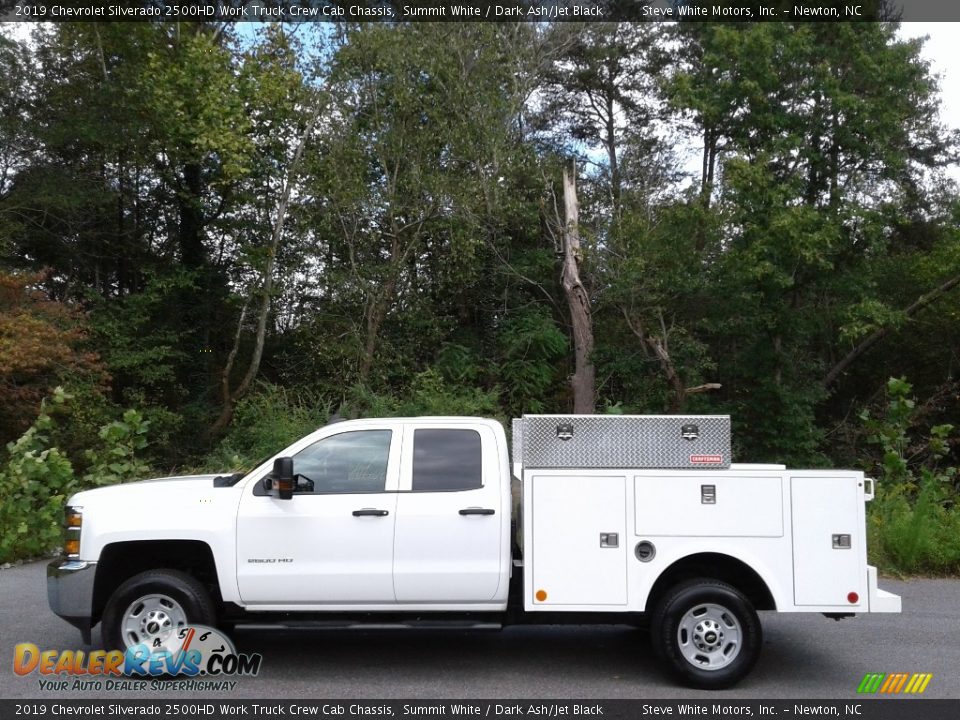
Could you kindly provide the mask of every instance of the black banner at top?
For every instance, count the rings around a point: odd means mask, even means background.
[[[433,0],[195,0],[191,2],[155,0],[0,0],[0,21],[12,22],[139,21],[280,22],[348,22],[371,21],[403,22],[632,21],[669,22],[867,22],[892,20],[913,21],[943,21],[960,20],[960,4],[935,0],[462,0],[455,1]]]

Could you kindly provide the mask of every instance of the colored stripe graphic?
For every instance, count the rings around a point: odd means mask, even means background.
[[[918,694],[923,693],[926,689],[933,676],[929,673],[920,673],[915,675],[919,679],[916,686],[912,692]]]
[[[891,692],[893,687],[895,686],[900,677],[900,673],[890,673],[886,678],[879,691],[879,693],[884,694]]]
[[[910,676],[906,673],[901,673],[897,683],[895,685],[890,692],[893,693],[900,693],[903,687],[907,681]]]
[[[933,677],[931,673],[866,673],[859,685],[856,692],[866,694],[923,694]]]
[[[881,683],[885,677],[885,674],[881,673],[866,673],[857,690],[858,693],[867,693],[871,694],[876,693],[879,688]]]

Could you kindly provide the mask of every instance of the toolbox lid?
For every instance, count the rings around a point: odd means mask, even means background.
[[[678,415],[656,416],[600,415],[525,415],[512,423],[514,463],[519,462],[526,468],[649,468],[682,469],[728,468],[731,461],[730,417],[726,415]]]

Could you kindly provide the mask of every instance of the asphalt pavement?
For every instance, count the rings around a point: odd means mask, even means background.
[[[239,651],[264,655],[259,676],[239,678],[231,691],[204,691],[193,696],[206,700],[219,698],[454,699],[627,699],[652,698],[668,700],[795,699],[862,700],[855,691],[866,673],[933,673],[923,697],[960,699],[960,579],[881,580],[880,587],[902,595],[904,611],[901,615],[867,615],[837,622],[815,614],[761,613],[765,641],[760,661],[750,676],[730,691],[706,692],[679,687],[658,665],[642,632],[628,627],[559,626],[513,627],[498,631],[350,631],[237,629],[232,636]],[[47,605],[44,561],[0,570],[0,699],[186,698],[191,695],[164,690],[128,691],[41,690],[37,672],[21,677],[13,672],[14,645],[30,641],[43,650],[89,650],[101,647],[98,629],[94,631],[92,646],[83,646],[79,632],[51,613]]]

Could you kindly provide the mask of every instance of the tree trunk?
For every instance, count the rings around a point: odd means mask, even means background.
[[[381,328],[394,302],[402,271],[406,264],[413,261],[413,253],[419,244],[421,227],[432,212],[428,211],[421,218],[403,225],[399,225],[395,216],[391,218],[390,229],[391,242],[389,263],[386,276],[379,287],[373,290],[365,311],[366,323],[366,335],[363,354],[358,370],[358,379],[361,384],[366,382],[372,369],[379,343]]]
[[[240,383],[234,391],[230,387],[230,378],[242,334],[242,328],[246,313],[246,304],[241,315],[233,347],[222,375],[223,406],[219,417],[212,427],[210,434],[216,437],[231,423],[237,403],[250,389],[258,373],[265,342],[266,329],[270,306],[270,301],[274,279],[274,269],[278,250],[288,209],[292,185],[306,145],[320,115],[322,106],[318,105],[298,140],[297,146],[288,168],[274,218],[267,260],[264,270],[260,294],[260,305],[253,353],[246,371]]]
[[[684,411],[687,396],[721,389],[721,383],[707,383],[687,388],[674,365],[667,346],[667,330],[663,327],[663,340],[645,333],[642,323],[638,319],[633,320],[627,308],[622,307],[621,311],[630,330],[641,342],[641,347],[647,356],[652,352],[659,362],[667,383],[671,390],[671,397],[668,411],[673,414],[679,414]],[[661,327],[664,323],[661,316]]]
[[[178,238],[182,261],[187,268],[195,270],[206,264],[206,253],[203,240],[204,219],[201,204],[203,189],[202,169],[199,163],[192,162],[186,164],[183,169],[183,188],[178,194],[179,225]]]
[[[699,204],[702,211],[699,215],[697,220],[696,239],[695,246],[698,253],[702,253],[706,246],[706,222],[705,213],[710,209],[714,184],[718,137],[717,133],[713,127],[705,124],[703,132],[704,147],[702,158],[702,164],[701,183],[699,195]]]
[[[703,130],[703,140],[704,144],[702,157],[701,182],[699,197],[701,206],[705,211],[710,208],[714,183],[718,137],[718,134],[714,127],[705,122]]]
[[[567,299],[570,312],[575,354],[575,371],[570,381],[574,397],[574,414],[591,414],[595,412],[596,397],[595,384],[595,369],[592,363],[594,344],[590,299],[581,281],[579,269],[581,261],[580,242],[578,227],[578,202],[576,190],[575,164],[572,175],[564,168],[563,177],[565,220],[562,238],[564,254],[561,281]]]
[[[366,324],[366,338],[364,346],[364,353],[361,359],[358,373],[359,383],[365,384],[372,369],[379,341],[379,333],[388,311],[397,286],[396,267],[391,267],[390,276],[371,301]],[[391,264],[397,262],[392,257]]]
[[[607,112],[605,126],[606,133],[605,142],[610,170],[611,194],[615,222],[619,223],[621,219],[622,193],[620,172],[616,144],[615,107],[612,99],[608,93],[606,107]]]

